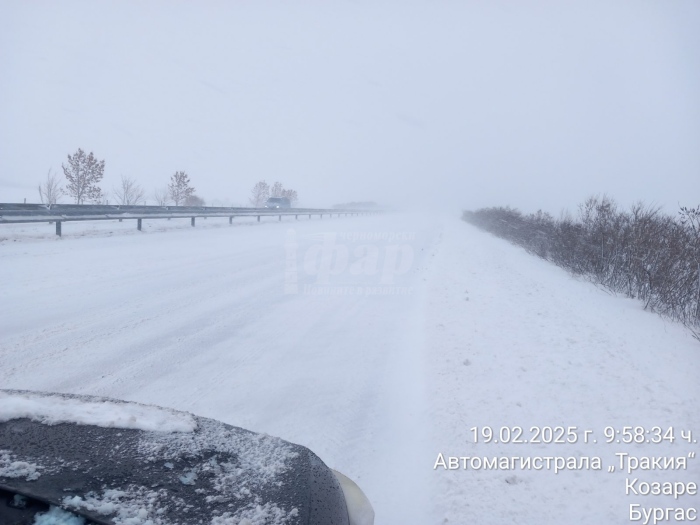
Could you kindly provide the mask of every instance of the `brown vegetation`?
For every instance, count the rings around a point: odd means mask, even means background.
[[[677,217],[668,216],[656,208],[639,203],[626,210],[620,210],[613,200],[606,197],[592,197],[579,207],[578,218],[564,215],[558,219],[540,211],[527,215],[508,207],[497,207],[463,212],[464,220],[523,247],[527,250],[566,269],[575,274],[585,276],[609,289],[644,302],[645,307],[694,328],[697,338],[700,325],[700,208],[681,208]]]

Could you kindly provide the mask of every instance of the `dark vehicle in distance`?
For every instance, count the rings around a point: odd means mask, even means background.
[[[292,207],[289,199],[284,197],[280,197],[278,198],[269,198],[266,202],[264,207],[273,209],[290,208]]]

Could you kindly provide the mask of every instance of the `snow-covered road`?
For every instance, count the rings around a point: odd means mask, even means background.
[[[657,445],[606,445],[602,433],[605,426],[646,425],[690,429],[700,436],[700,346],[682,328],[641,310],[637,302],[616,298],[450,216],[388,214],[383,216],[225,225],[217,223],[141,233],[119,223],[99,225],[105,233],[80,236],[78,225],[61,240],[45,235],[1,231],[0,386],[109,396],[172,407],[281,437],[312,448],[327,464],[357,480],[375,506],[378,525],[457,523],[628,523],[629,503],[659,506],[668,499],[624,495],[624,475],[599,471],[485,471],[433,469],[439,453],[456,456],[601,456],[607,468],[619,451],[646,455],[684,455],[698,447],[678,440]],[[472,426],[532,428],[549,424],[595,430],[599,444],[473,444]],[[644,474],[649,480],[698,481],[698,460],[688,460],[688,470]],[[697,497],[687,496],[672,504],[697,507]]]

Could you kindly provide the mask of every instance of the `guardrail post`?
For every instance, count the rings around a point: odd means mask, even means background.
[[[61,235],[62,237],[61,226],[61,221],[56,221],[56,235],[60,237]]]
[[[260,222],[260,215],[258,215],[257,218],[257,222]]]
[[[191,217],[191,226],[194,227],[195,225],[195,217]]]
[[[323,215],[324,214],[320,214],[320,219],[322,219]]]
[[[312,217],[311,213],[310,215],[309,213],[309,219],[313,218]]]
[[[295,217],[296,220],[298,220],[298,214],[296,214]]]
[[[139,218],[137,220],[137,227],[138,231],[142,231],[142,220],[143,219]]]
[[[229,219],[229,224],[233,224],[232,223],[233,216],[230,216]]]
[[[282,215],[279,215],[279,221],[283,220],[282,219]]]

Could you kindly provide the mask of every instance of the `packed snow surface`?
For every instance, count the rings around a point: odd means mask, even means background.
[[[0,386],[114,397],[187,411],[306,445],[328,464],[357,482],[374,506],[377,524],[629,524],[630,506],[698,508],[698,496],[626,495],[625,480],[690,483],[700,478],[700,460],[695,457],[700,429],[700,346],[686,329],[644,310],[639,302],[614,296],[453,217],[400,213],[378,216],[235,224],[210,219],[195,226],[137,230],[130,223],[71,224],[57,240],[48,225],[8,226],[0,236],[1,297],[4,307],[0,322]],[[585,458],[599,458],[602,469],[504,468],[501,458],[561,457],[582,464]],[[623,471],[618,464],[623,456],[685,458],[687,469]],[[443,468],[439,458],[498,458],[501,468]],[[259,507],[244,516],[221,516],[222,523],[256,519],[273,520],[291,511]],[[558,443],[549,439],[548,427],[572,430],[575,440]],[[622,434],[627,426],[648,430],[641,442],[625,443]],[[657,427],[673,438],[654,443]],[[617,432],[608,443],[606,426]]]
[[[0,392],[0,422],[20,418],[27,418],[47,424],[72,423],[94,425],[103,427],[126,428],[167,432],[192,432],[196,427],[195,419],[187,414],[158,407],[135,404],[108,402],[88,402],[75,399],[59,397],[43,397],[27,392]]]

